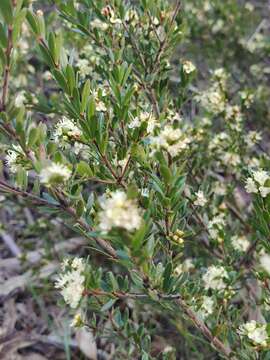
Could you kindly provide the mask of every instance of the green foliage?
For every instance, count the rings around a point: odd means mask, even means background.
[[[107,334],[115,346],[114,359],[200,359],[204,358],[267,359],[269,352],[268,322],[270,257],[269,252],[270,189],[269,158],[265,145],[269,129],[265,125],[269,119],[269,83],[265,79],[269,74],[266,57],[269,52],[266,24],[258,29],[256,19],[264,24],[259,9],[231,0],[225,2],[193,0],[183,5],[179,2],[143,0],[135,2],[113,1],[70,0],[53,2],[56,9],[44,6],[44,12],[26,1],[0,0],[0,56],[2,81],[0,127],[1,150],[6,157],[5,173],[0,181],[0,189],[7,198],[17,196],[37,205],[45,212],[87,239],[89,246],[79,252],[85,260],[66,258],[58,285],[74,319],[72,325],[88,327],[98,338]],[[254,319],[252,308],[256,308],[256,324],[250,323],[251,330],[242,325]],[[164,342],[159,349],[156,341],[160,337]],[[261,68],[265,76],[257,78]],[[254,298],[252,286],[258,290]]]

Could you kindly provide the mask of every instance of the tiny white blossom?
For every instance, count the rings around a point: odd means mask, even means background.
[[[260,256],[259,261],[259,262],[262,268],[269,274],[270,274],[270,255],[269,255],[265,253],[264,253]]]
[[[246,336],[256,345],[260,345],[265,346],[267,343],[268,338],[268,334],[266,328],[266,324],[260,324],[253,320],[251,320],[251,321],[247,323],[240,326],[238,331],[241,336]]]
[[[206,199],[204,194],[203,191],[199,190],[199,191],[195,193],[196,197],[197,197],[194,203],[194,205],[203,207],[207,203],[207,199]]]
[[[110,231],[114,227],[118,227],[123,228],[129,231],[135,230],[139,228],[142,220],[140,212],[135,201],[135,200],[128,199],[127,195],[122,191],[117,191],[111,194],[111,196],[101,201],[101,206],[102,210],[99,215],[100,222],[99,226],[102,231],[106,232]]]
[[[174,269],[174,273],[179,276],[180,275],[184,272],[188,272],[193,269],[194,269],[194,265],[192,261],[192,259],[188,258],[184,260],[182,264],[180,264]]]
[[[259,189],[261,195],[264,199],[270,192],[270,187],[268,187],[260,186]]]
[[[259,170],[257,171],[253,171],[253,173],[252,173],[255,180],[255,181],[259,183],[259,185],[264,186],[265,182],[269,179],[269,175],[268,172],[267,172],[263,170]]]
[[[203,296],[203,301],[198,313],[204,319],[206,318],[214,312],[214,301],[211,297],[207,296]]]
[[[248,193],[258,193],[258,190],[256,185],[253,179],[251,178],[247,178],[245,188]]]
[[[231,242],[234,249],[240,251],[244,252],[249,248],[250,244],[250,243],[246,237],[244,236],[238,236],[236,235],[231,238]]]
[[[60,184],[66,182],[70,177],[72,173],[70,169],[65,165],[58,163],[52,163],[47,166],[41,170],[40,177],[40,178],[41,183],[48,184],[46,185]]]
[[[76,66],[79,68],[79,72],[80,72],[82,78],[84,78],[90,74],[92,70],[92,66],[91,68],[89,61],[86,59],[78,59]]]
[[[69,138],[78,139],[82,136],[82,131],[77,127],[73,121],[64,116],[60,121],[56,124],[55,129],[53,134],[55,141],[60,143],[63,142],[68,142]]]
[[[213,265],[208,268],[206,273],[204,274],[202,278],[205,284],[205,289],[224,290],[226,287],[226,283],[225,285],[224,279],[228,279],[228,275],[227,272],[224,267],[220,266],[215,266]]]
[[[90,26],[93,28],[95,28],[99,30],[106,31],[108,28],[108,24],[104,22],[97,18],[92,21],[91,20]]]
[[[26,101],[25,92],[26,91],[21,91],[15,98],[15,102],[14,102],[16,107],[19,108],[23,106]]]
[[[70,305],[71,308],[77,308],[83,294],[84,288],[85,277],[83,274],[85,267],[81,259],[76,260],[74,259],[72,263],[72,270],[68,270],[65,272],[68,261],[65,261],[61,266],[63,272],[57,279],[55,285],[56,288],[61,289],[61,294],[64,298],[65,302]]]
[[[18,171],[18,167],[21,165],[18,162],[18,158],[21,156],[23,156],[23,151],[20,145],[12,145],[12,148],[8,150],[7,149],[6,161],[7,165],[9,168],[11,173],[15,173]]]
[[[190,61],[184,61],[183,65],[183,69],[184,73],[189,74],[195,71],[196,69],[195,65]]]

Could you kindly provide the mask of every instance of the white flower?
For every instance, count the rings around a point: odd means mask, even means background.
[[[71,308],[75,308],[78,307],[80,301],[83,294],[84,288],[85,276],[82,274],[85,268],[80,258],[76,262],[74,258],[72,265],[72,270],[70,270],[61,274],[56,281],[55,287],[61,289],[61,293],[64,298],[65,302],[70,305]],[[62,270],[65,271],[69,261],[65,261],[61,266]],[[73,264],[76,265],[77,266],[73,266]]]
[[[26,101],[25,92],[26,91],[22,91],[16,96],[15,101],[15,103],[14,101],[16,107],[19,108],[23,106]]]
[[[48,185],[52,185],[55,184],[55,185],[66,182],[70,177],[72,173],[70,169],[65,165],[58,163],[51,163],[51,164],[42,169],[40,175],[40,182]]]
[[[262,140],[262,137],[260,133],[255,131],[248,131],[250,132],[246,135],[245,140],[247,144],[248,148],[249,147],[255,146],[254,145]]]
[[[240,164],[241,162],[240,156],[239,155],[232,152],[224,152],[222,156],[222,161],[225,165],[227,164],[232,166],[236,166]]]
[[[259,189],[261,195],[264,199],[270,192],[270,187],[268,187],[260,186]]]
[[[99,112],[106,112],[107,109],[105,103],[102,101],[98,99],[96,99],[96,110]]]
[[[194,201],[194,205],[203,207],[207,202],[207,199],[206,199],[204,194],[203,191],[199,190],[199,191],[195,193],[196,197],[197,197],[195,203]]]
[[[246,237],[244,236],[238,236],[236,235],[231,238],[231,242],[234,249],[240,251],[244,252],[249,248],[250,244],[250,243]]]
[[[184,150],[186,149],[191,141],[191,139],[186,136],[179,128],[175,129],[170,125],[166,125],[162,131],[160,132],[159,136],[153,137],[149,140],[151,140],[151,145],[153,149],[158,149],[162,148],[168,151],[168,152],[172,157],[176,157],[178,155]]]
[[[260,345],[265,346],[267,342],[268,338],[268,336],[266,328],[266,324],[260,324],[253,320],[251,320],[251,321],[247,323],[240,326],[238,331],[241,336],[246,336],[256,345]]]
[[[105,199],[106,200],[101,201],[101,206],[102,210],[99,215],[100,223],[100,229],[105,232],[110,231],[114,227],[119,227],[131,231],[138,229],[140,227],[142,219],[141,218],[140,212],[135,201],[127,198],[127,194],[121,191],[117,191],[113,193],[112,192],[110,197]]]
[[[91,68],[89,61],[86,59],[78,59],[76,66],[79,68],[79,72],[80,72],[82,78],[84,78],[90,74],[92,70],[92,66]]]
[[[128,124],[128,128],[132,129],[140,127],[141,123],[139,118],[137,117],[136,117]]]
[[[245,188],[248,193],[258,193],[258,190],[256,185],[253,179],[251,178],[247,178]]]
[[[196,69],[195,65],[190,61],[184,61],[183,64],[183,69],[184,73],[189,74],[195,71]]]
[[[82,131],[77,127],[73,121],[64,116],[56,125],[55,128],[53,135],[56,142],[68,142],[69,138],[77,139],[81,137],[82,135]]]
[[[21,156],[23,156],[23,151],[20,145],[12,145],[12,149],[7,150],[6,161],[7,165],[10,169],[11,174],[12,173],[16,173],[20,164],[18,162],[18,158]]]
[[[214,217],[213,217],[211,221],[209,221],[208,225],[208,229],[210,234],[213,239],[216,239],[218,236],[219,231],[221,231],[225,225],[224,217],[224,213],[223,215],[222,213],[218,215]]]
[[[75,257],[77,258],[74,258],[71,264],[71,267],[75,270],[80,270],[78,271],[83,272],[85,267],[84,260],[81,258]]]
[[[203,301],[201,306],[199,310],[199,314],[203,319],[207,317],[213,313],[214,309],[214,301],[211,297],[207,296],[203,296]]]
[[[265,253],[261,255],[259,259],[259,262],[261,266],[264,270],[270,274],[270,255],[269,255]]]
[[[180,275],[184,272],[188,272],[193,269],[194,269],[194,265],[192,261],[192,259],[188,258],[184,260],[182,264],[180,264],[174,269],[174,273],[179,276]]]
[[[108,28],[108,24],[104,22],[103,22],[98,18],[94,19],[94,20],[90,22],[90,26],[93,28],[95,28],[99,30],[106,31]]]
[[[149,189],[147,188],[142,188],[141,191],[141,195],[144,197],[148,198],[149,196]]]
[[[224,290],[226,287],[226,283],[225,285],[224,279],[228,279],[228,276],[227,272],[224,267],[220,266],[215,266],[213,265],[208,268],[206,273],[204,274],[202,278],[205,284],[205,289]]]
[[[269,175],[268,172],[267,172],[263,170],[259,170],[257,171],[253,171],[253,173],[252,173],[255,180],[255,181],[259,183],[259,185],[264,186],[265,182],[269,179]]]

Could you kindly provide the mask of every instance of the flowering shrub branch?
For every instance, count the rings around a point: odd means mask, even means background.
[[[111,2],[86,0],[55,1],[56,12],[45,14],[30,1],[0,1],[0,53],[2,80],[0,124],[4,171],[0,180],[0,191],[12,199],[20,197],[60,220],[90,241],[91,247],[80,251],[81,257],[65,257],[54,285],[73,317],[71,326],[92,329],[97,337],[109,330],[118,334],[115,342],[119,358],[144,359],[176,359],[181,357],[178,340],[169,342],[167,350],[157,356],[153,355],[154,329],[158,333],[164,325],[176,334],[191,353],[190,340],[200,349],[197,334],[209,342],[204,357],[218,356],[229,359],[266,358],[270,343],[267,310],[268,306],[270,263],[269,247],[270,193],[269,157],[266,151],[261,151],[263,136],[251,127],[248,119],[258,112],[255,104],[263,98],[254,92],[257,85],[250,84],[243,70],[240,81],[235,81],[234,67],[225,69],[217,63],[202,82],[203,72],[190,60],[192,36],[212,32],[224,40],[222,21],[240,22],[243,9],[232,0],[221,7],[219,1],[207,2],[194,0],[194,8],[180,2],[142,0],[134,4],[117,0]],[[241,70],[237,54],[230,53],[225,56]],[[241,40],[241,51],[245,52],[257,49]],[[31,70],[26,76],[22,68],[27,62]],[[253,287],[259,287],[258,299],[253,296]],[[16,80],[18,74],[23,74],[22,84]],[[210,48],[214,47],[212,37],[207,43]],[[216,22],[216,16],[221,13],[223,18]],[[152,324],[148,319],[150,305]],[[256,306],[256,319],[251,311]],[[266,51],[262,43],[258,51]],[[179,44],[181,57],[177,54]]]

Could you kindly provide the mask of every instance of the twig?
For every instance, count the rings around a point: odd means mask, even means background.
[[[180,299],[176,300],[176,303],[183,309],[185,313],[195,326],[204,336],[215,348],[227,358],[230,360],[233,353],[230,347],[223,344],[223,342],[213,335],[211,331],[203,321],[201,321],[185,302],[184,300],[180,298]]]
[[[152,73],[155,73],[157,69],[158,65],[159,67],[161,57],[166,48],[168,40],[168,33],[170,33],[173,23],[180,9],[181,5],[181,1],[178,1],[175,7],[175,9],[172,16],[169,27],[169,31],[168,31],[167,35],[161,44],[157,54],[154,62],[154,66],[152,70]]]
[[[227,358],[229,359],[233,353],[230,347],[225,345],[222,341],[213,335],[211,331],[203,321],[199,319],[194,311],[187,305],[185,301],[180,294],[166,294],[156,293],[158,299],[162,300],[173,301],[181,307],[187,316],[192,322],[195,326],[214,347]],[[127,293],[116,291],[112,292],[108,292],[98,289],[93,289],[95,290],[86,291],[84,295],[101,296],[107,296],[122,299],[130,298],[135,299],[145,299],[149,298],[149,294],[137,293]]]
[[[86,234],[94,230],[87,224],[83,218],[78,218],[77,213],[76,215],[76,210],[66,204],[66,203],[59,195],[58,199],[62,202],[59,204],[53,204],[44,199],[38,197],[26,191],[15,188],[1,180],[0,181],[0,190],[14,194],[31,200],[39,204],[51,207],[60,209],[72,216],[72,217],[82,228],[86,232],[85,236],[90,239],[93,240],[107,252],[112,258],[117,259],[118,257],[116,252],[110,244],[106,240],[99,238],[94,238]]]
[[[3,85],[1,102],[1,106],[0,111],[5,111],[8,93],[10,75],[10,71],[11,55],[13,47],[12,37],[13,33],[13,29],[12,25],[8,25],[8,30],[7,47],[5,53],[6,53],[6,57],[7,63],[5,67],[4,75],[3,80]]]

